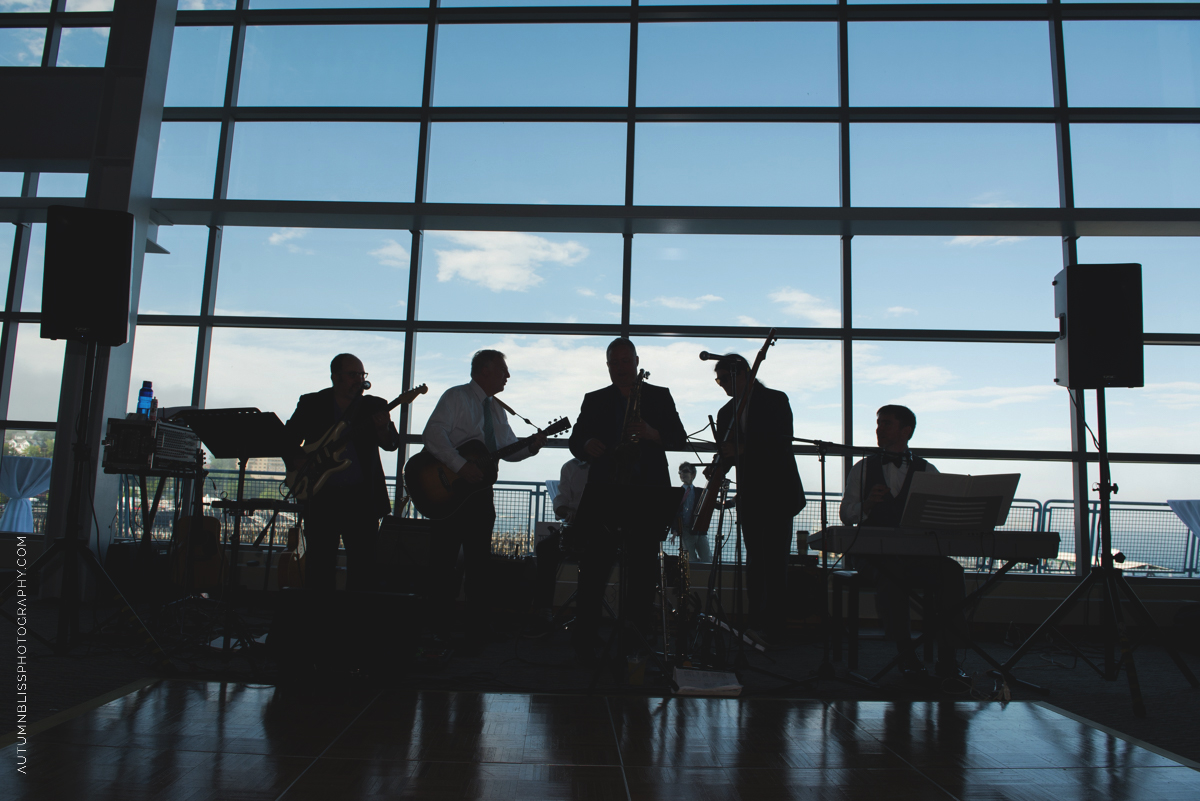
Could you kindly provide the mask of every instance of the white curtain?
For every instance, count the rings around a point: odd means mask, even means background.
[[[8,496],[9,500],[0,519],[0,531],[23,532],[33,532],[32,497],[46,491],[50,487],[52,459],[45,458],[4,455],[0,462],[0,492]]]
[[[1194,534],[1200,536],[1200,500],[1168,500],[1167,502],[1170,507],[1175,513]]]

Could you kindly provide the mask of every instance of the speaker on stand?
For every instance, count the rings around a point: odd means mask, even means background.
[[[32,631],[33,636],[60,654],[69,653],[79,632],[79,564],[110,586],[128,609],[128,602],[100,564],[80,530],[91,476],[90,419],[98,348],[123,345],[128,339],[130,282],[133,252],[134,216],[127,212],[59,205],[47,207],[47,221],[40,336],[44,339],[62,339],[86,344],[81,397],[73,441],[73,467],[64,534],[50,545],[29,569],[30,575],[43,569],[55,559],[62,557],[62,589],[58,611],[57,636],[53,642]],[[151,633],[129,608],[164,668],[172,667]],[[8,600],[18,588],[15,580],[0,595],[0,603]]]
[[[1044,632],[1058,623],[1099,583],[1107,599],[1101,621],[1104,635],[1104,664],[1102,669],[1084,659],[1104,680],[1117,681],[1121,669],[1125,668],[1135,717],[1147,716],[1134,663],[1132,646],[1121,609],[1123,598],[1129,605],[1135,620],[1156,636],[1160,629],[1115,563],[1112,547],[1110,501],[1117,488],[1111,481],[1106,425],[1105,392],[1106,387],[1144,387],[1141,273],[1140,264],[1107,264],[1103,265],[1070,265],[1056,275],[1054,282],[1055,313],[1059,321],[1059,335],[1056,341],[1056,383],[1070,389],[1094,389],[1096,393],[1100,512],[1100,561],[1053,613],[1029,637],[1000,669],[1006,676]],[[1196,689],[1200,683],[1168,639],[1158,638],[1186,680]],[[1076,559],[1089,557],[1085,554],[1076,554]]]
[[[126,212],[57,205],[48,207],[42,304],[41,338],[73,340],[108,346],[124,345],[128,339],[129,307],[134,221],[133,215]]]

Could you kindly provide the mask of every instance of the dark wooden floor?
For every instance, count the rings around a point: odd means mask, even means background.
[[[16,774],[18,744],[3,749],[3,765],[17,780],[0,783],[0,799],[287,799],[688,799],[868,799],[1005,799],[1194,801],[1200,798],[1200,772],[1035,703],[940,702],[694,699],[375,690],[324,696],[286,694],[268,686],[163,680],[32,737],[25,747],[27,776]]]

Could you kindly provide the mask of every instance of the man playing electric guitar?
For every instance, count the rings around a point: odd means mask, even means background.
[[[486,571],[496,513],[489,483],[494,478],[459,453],[459,447],[474,440],[481,442],[490,454],[517,441],[504,410],[494,396],[503,390],[510,376],[503,353],[495,350],[481,350],[474,354],[471,364],[471,382],[448,389],[441,397],[424,428],[423,439],[426,451],[468,484],[482,484],[480,491],[471,493],[450,517],[433,520],[429,559],[431,596],[437,603],[438,627],[444,635],[451,622],[451,612],[459,589],[455,570],[459,548],[463,551],[465,570],[465,589],[468,601],[468,629],[476,636],[484,634],[491,628],[486,615]],[[542,432],[531,439],[528,446],[505,457],[510,461],[519,461],[535,454],[545,443],[547,436]]]
[[[399,436],[387,410],[387,402],[382,398],[362,394],[369,386],[362,361],[350,354],[339,354],[330,363],[332,387],[301,396],[294,412],[285,427],[296,445],[296,452],[286,460],[291,468],[305,457],[299,445],[318,441],[337,423],[345,421],[351,431],[342,457],[350,461],[349,466],[330,475],[321,490],[304,502],[303,512],[307,545],[305,587],[318,590],[334,590],[339,539],[345,544],[347,558],[347,589],[371,589],[371,572],[379,520],[392,510],[378,448],[394,452],[399,446]]]

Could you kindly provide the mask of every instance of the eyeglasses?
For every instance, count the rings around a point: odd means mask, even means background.
[[[714,377],[715,382],[723,386],[731,377],[727,374],[721,375],[719,374]]]
[[[367,372],[345,371],[340,371],[339,370],[340,374],[354,377],[358,377],[364,379],[369,375]]]

